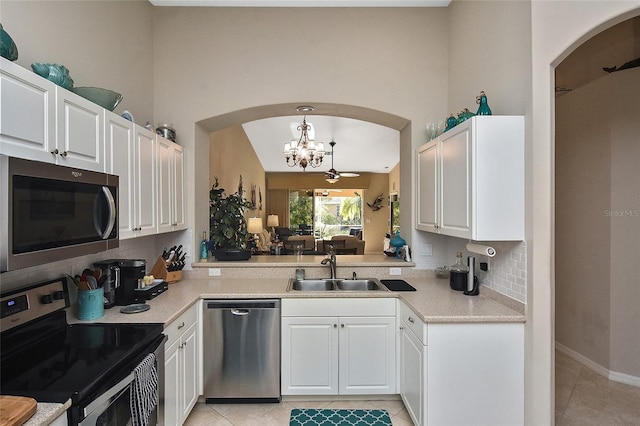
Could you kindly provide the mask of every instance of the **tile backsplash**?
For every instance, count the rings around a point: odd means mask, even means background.
[[[150,271],[157,258],[162,252],[162,248],[182,244],[188,255],[187,262],[191,263],[189,256],[193,253],[190,247],[191,231],[179,231],[177,232],[120,240],[118,248],[102,252],[18,270],[7,272],[0,274],[0,292],[4,293],[9,291],[26,287],[30,285],[59,278],[67,274],[71,275],[80,274],[84,268],[91,267],[93,263],[98,261],[117,258],[134,259],[145,259],[147,263],[147,271]]]
[[[527,269],[527,243],[523,241],[521,242],[491,242],[486,244],[496,249],[497,255],[493,258],[489,259],[490,265],[490,270],[486,272],[478,270],[477,276],[482,284],[496,291],[523,303],[526,303]],[[487,257],[481,256],[479,261],[486,261]]]

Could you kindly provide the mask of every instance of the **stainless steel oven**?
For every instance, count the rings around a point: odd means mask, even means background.
[[[31,287],[0,295],[0,346],[1,350],[0,369],[0,387],[3,393],[20,396],[30,396],[40,402],[52,402],[63,403],[71,399],[71,406],[67,412],[69,426],[119,426],[142,423],[131,420],[148,419],[148,425],[164,425],[162,402],[164,398],[164,347],[166,339],[162,324],[126,323],[66,323],[66,311],[70,305],[65,278],[35,285]],[[139,404],[146,406],[144,411],[137,410],[140,392],[134,392],[141,386],[140,373],[147,373],[144,390],[149,397]],[[143,365],[147,371],[140,369]]]
[[[127,366],[123,366],[115,377],[116,383],[96,391],[94,399],[86,402],[81,406],[77,407],[77,415],[80,419],[77,425],[84,426],[118,426],[134,424],[132,420],[131,401],[131,396],[135,375],[133,370],[139,363],[138,359]],[[163,425],[163,411],[159,411],[160,403],[164,395],[164,368],[157,368],[158,402],[148,418],[148,425]],[[167,336],[163,336],[152,343],[149,348],[145,350],[139,359],[141,361],[147,353],[153,353],[157,367],[164,366],[164,344]],[[148,352],[155,348],[154,352]]]
[[[4,212],[0,217],[0,272],[28,267],[102,251],[118,247],[118,176],[4,156],[0,156],[0,211]]]

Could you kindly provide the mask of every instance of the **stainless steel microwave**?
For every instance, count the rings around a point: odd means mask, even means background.
[[[103,251],[118,247],[118,176],[4,156],[0,156],[0,272],[24,268]]]

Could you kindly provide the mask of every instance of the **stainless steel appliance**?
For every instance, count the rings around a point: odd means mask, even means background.
[[[33,397],[39,402],[63,403],[70,399],[73,403],[67,412],[68,422],[71,426],[92,426],[105,425],[118,426],[131,424],[132,414],[130,398],[134,379],[134,371],[149,354],[154,354],[158,380],[157,390],[158,402],[148,418],[150,425],[163,424],[163,411],[161,405],[164,393],[164,345],[167,337],[162,334],[163,324],[67,324],[65,310],[70,304],[65,278],[61,278],[9,293],[0,295],[0,343],[2,349],[0,363],[0,387],[5,394]]]
[[[0,217],[0,272],[34,266],[115,248],[119,246],[117,213],[118,209],[118,176],[4,156],[0,156],[0,209],[3,213]]]
[[[203,311],[204,395],[208,403],[219,402],[277,402],[281,401],[280,386],[280,300],[205,300]]]

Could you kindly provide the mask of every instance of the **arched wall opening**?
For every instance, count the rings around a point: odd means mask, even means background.
[[[553,219],[554,207],[554,166],[555,130],[554,71],[556,66],[585,41],[601,31],[640,13],[640,1],[619,2],[531,2],[532,41],[532,91],[530,139],[528,158],[530,182],[527,189],[532,207],[528,221],[530,239],[533,243],[528,256],[528,275],[527,300],[532,302],[527,305],[527,323],[525,329],[525,424],[554,424],[554,382],[555,288],[554,251],[555,223]]]
[[[556,223],[555,246],[556,349],[610,379],[640,386],[640,314],[633,303],[640,295],[634,270],[640,260],[640,183],[636,175],[640,161],[640,142],[636,136],[640,131],[640,67],[608,73],[589,64],[622,64],[640,56],[640,20],[636,17],[612,26],[586,41],[557,67],[557,82],[567,87],[555,97],[555,219]],[[585,75],[591,77],[582,81]]]
[[[300,102],[272,104],[246,108],[203,119],[195,123],[195,141],[194,145],[196,168],[203,170],[197,174],[194,187],[194,195],[196,199],[208,199],[208,172],[209,144],[209,133],[255,120],[267,118],[300,114],[295,108],[300,105],[312,105],[314,109],[313,113],[306,116],[320,115],[350,118],[369,122],[385,126],[398,131],[400,136],[400,163],[405,165],[406,172],[400,176],[400,187],[405,187],[407,196],[400,198],[401,226],[410,230],[413,220],[411,173],[412,150],[411,143],[411,120],[386,112],[354,105],[304,101]],[[205,208],[194,212],[195,222],[195,229],[208,229],[208,213]],[[194,248],[201,233],[194,233]],[[207,175],[205,179],[204,169]]]

